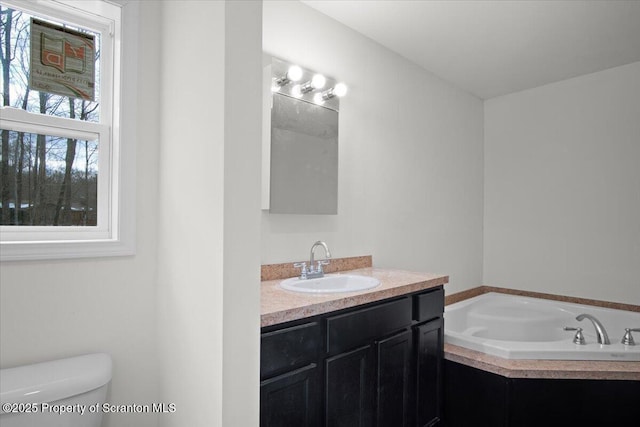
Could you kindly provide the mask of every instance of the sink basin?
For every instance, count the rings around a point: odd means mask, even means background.
[[[292,291],[306,293],[332,293],[361,291],[374,288],[380,285],[380,281],[372,277],[349,274],[328,274],[323,277],[311,279],[302,280],[296,277],[285,280],[280,283],[280,287]]]

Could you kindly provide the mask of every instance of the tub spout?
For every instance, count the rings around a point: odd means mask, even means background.
[[[610,345],[610,341],[607,333],[602,323],[598,319],[591,315],[587,314],[581,314],[576,317],[576,320],[581,321],[586,318],[592,322],[596,331],[597,341],[600,344]]]

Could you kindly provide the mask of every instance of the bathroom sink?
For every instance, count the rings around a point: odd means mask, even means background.
[[[304,293],[332,293],[361,291],[374,288],[380,285],[380,280],[371,277],[349,274],[328,274],[323,277],[303,280],[296,277],[285,280],[279,283],[281,288],[292,291]]]

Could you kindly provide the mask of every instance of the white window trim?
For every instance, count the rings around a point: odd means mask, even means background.
[[[70,127],[67,119],[48,117],[42,128],[62,127],[52,134],[64,136],[92,136],[109,131],[102,117],[111,116],[113,125],[110,134],[101,134],[111,140],[110,149],[106,154],[101,146],[99,162],[107,155],[111,165],[111,175],[109,179],[109,207],[100,209],[107,214],[108,230],[91,230],[81,227],[28,227],[22,227],[23,240],[15,240],[16,226],[0,226],[0,261],[35,260],[135,255],[135,194],[136,182],[135,178],[136,156],[137,69],[136,65],[138,40],[137,34],[138,10],[137,2],[122,0],[103,1],[99,0],[84,1],[80,3],[67,0],[42,0],[26,1],[3,0],[3,6],[27,9],[31,12],[64,21],[72,14],[74,23],[81,24],[87,19],[88,27],[96,26],[94,21],[109,22],[110,30],[116,37],[113,44],[113,69],[107,70],[103,67],[100,74],[112,73],[114,87],[120,91],[113,91],[113,101],[103,102],[105,97],[101,99],[101,124],[90,124],[77,121]],[[4,111],[2,116],[3,126],[20,127],[26,111]],[[108,18],[114,5],[120,8],[120,21]],[[84,9],[90,8],[94,14],[76,8],[81,4]],[[126,49],[122,49],[122,40],[126,40]],[[54,11],[62,11],[59,17]]]

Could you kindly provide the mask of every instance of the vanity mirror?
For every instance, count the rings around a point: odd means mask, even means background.
[[[265,84],[268,77],[268,93],[265,89],[265,129],[263,133],[264,145],[263,180],[269,180],[263,184],[263,209],[268,209],[270,213],[287,214],[337,214],[338,166],[338,123],[339,97],[346,93],[346,86],[320,74],[269,56],[265,69]]]

